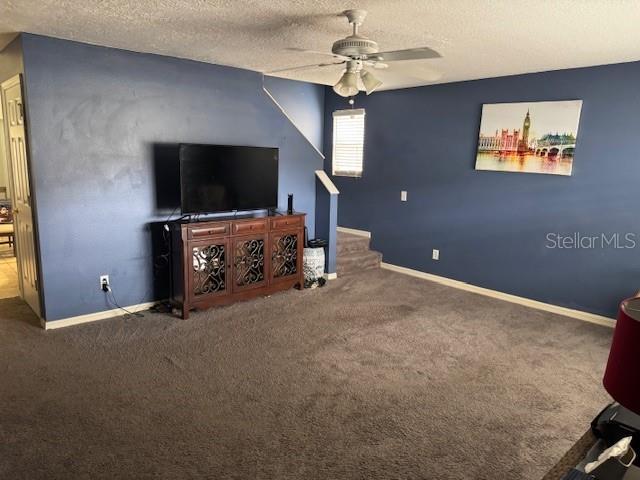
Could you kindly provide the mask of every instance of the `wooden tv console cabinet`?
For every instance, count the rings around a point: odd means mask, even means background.
[[[235,217],[196,222],[180,221],[170,223],[171,241],[171,304],[182,311],[182,319],[187,319],[191,308],[206,308],[270,294],[293,287],[301,288],[303,284],[302,258],[303,253],[305,214],[298,213],[291,215],[252,217]]]

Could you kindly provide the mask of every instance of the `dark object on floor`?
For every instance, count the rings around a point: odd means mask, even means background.
[[[562,477],[562,480],[594,480],[595,478],[593,475],[587,474],[578,470],[574,469],[570,469],[572,470],[566,474],[566,475]]]
[[[172,314],[173,310],[172,305],[168,302],[158,302],[149,309],[150,312],[155,313],[165,313]]]
[[[597,480],[621,480],[626,477],[627,471],[636,457],[636,453],[630,447],[627,452],[620,457],[613,457],[608,459],[590,472]]]
[[[594,435],[592,431],[588,430],[562,457],[546,474],[542,480],[555,480],[564,479],[564,475],[578,465],[582,461],[598,440]]]
[[[304,288],[306,289],[317,287],[321,287],[325,286],[327,280],[323,277],[321,277],[314,281],[312,280],[305,280]]]
[[[586,463],[596,460],[601,453],[608,447],[604,442],[596,437],[590,429],[571,447],[556,464],[544,477],[543,480],[554,480],[574,478],[566,475],[572,474],[577,476],[576,469],[583,468]],[[597,478],[597,480],[623,480],[635,479],[638,474],[639,469],[632,465],[627,469],[623,469],[616,473],[607,475],[603,470],[591,472],[592,476],[576,477],[575,478]]]
[[[323,248],[327,246],[328,244],[327,240],[323,239],[317,239],[317,238],[308,241],[308,247],[313,248]]]
[[[0,300],[0,479],[58,479],[375,480],[404,479],[465,480],[537,480],[584,431],[584,427],[609,399],[598,380],[607,355],[612,329],[485,297],[384,270],[374,270],[329,281],[324,288],[283,293],[192,314],[188,322],[163,314],[145,313],[145,319],[111,319],[47,332],[25,321],[36,319],[19,300]]]
[[[636,452],[640,441],[640,436],[638,433],[640,430],[640,416],[625,408],[616,402],[613,402],[600,412],[592,422],[591,427],[595,436],[604,440],[607,446],[611,446],[623,438],[629,436],[633,436],[632,447]]]

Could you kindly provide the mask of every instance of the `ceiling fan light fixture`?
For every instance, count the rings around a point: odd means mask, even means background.
[[[352,71],[346,71],[342,76],[338,82],[334,85],[333,90],[339,95],[343,97],[348,97],[356,95],[359,91],[357,84],[357,74]]]
[[[361,79],[365,89],[367,95],[372,93],[384,83],[378,79],[372,74],[366,70],[361,71]]]
[[[333,87],[334,92],[343,97],[352,97],[358,94],[361,88],[369,95],[380,88],[384,84],[370,72],[390,67],[388,63],[407,61],[427,60],[442,57],[439,53],[428,47],[420,47],[390,51],[380,51],[378,43],[360,34],[359,29],[365,19],[367,11],[359,9],[351,9],[342,12],[354,29],[352,34],[334,42],[330,53],[312,51],[299,48],[290,48],[289,50],[328,55],[332,57],[334,61],[326,63],[274,70],[266,73],[278,73],[290,71],[329,67],[333,68],[337,65],[345,65],[347,71],[342,73],[339,80]],[[431,72],[438,77],[427,81],[432,82],[443,76],[436,72]],[[390,79],[387,79],[387,88],[393,87],[399,80],[392,81],[393,85],[389,85]],[[370,70],[364,70],[365,66]]]

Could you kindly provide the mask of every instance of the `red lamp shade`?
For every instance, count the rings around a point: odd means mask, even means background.
[[[618,316],[603,382],[605,388],[615,401],[636,414],[640,414],[640,298],[632,298],[623,301],[620,305]]]

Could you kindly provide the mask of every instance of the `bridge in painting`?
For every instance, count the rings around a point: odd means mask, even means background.
[[[573,156],[575,148],[575,143],[571,144],[545,145],[537,146],[534,151],[536,156],[549,157],[560,157],[558,158]]]

